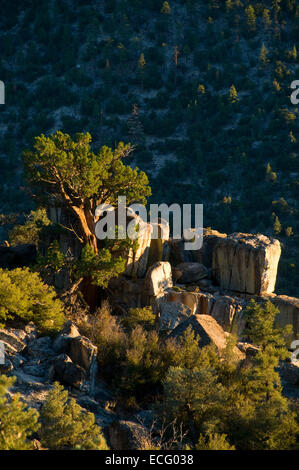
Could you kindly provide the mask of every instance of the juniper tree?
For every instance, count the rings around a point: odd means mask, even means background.
[[[68,208],[72,213],[79,226],[79,240],[84,244],[88,244],[94,252],[98,254],[98,245],[95,233],[95,210],[98,204],[108,203],[116,206],[118,195],[126,196],[128,205],[134,202],[146,203],[146,199],[151,193],[146,174],[123,163],[124,159],[132,152],[132,145],[120,142],[114,150],[106,146],[101,147],[96,153],[91,148],[92,137],[89,133],[77,133],[74,140],[67,134],[57,131],[56,133],[47,137],[43,134],[35,139],[34,150],[24,152],[24,159],[26,171],[33,195],[40,201],[49,207],[56,205]],[[67,228],[72,231],[72,226]]]
[[[120,142],[114,150],[106,146],[101,147],[98,152],[94,152],[91,147],[91,137],[89,133],[77,133],[74,140],[68,135],[59,131],[48,137],[42,135],[36,138],[33,150],[24,152],[24,158],[27,175],[33,195],[46,207],[56,206],[68,209],[73,216],[73,220],[67,225],[63,225],[63,229],[72,232],[80,242],[83,250],[76,270],[77,274],[84,272],[80,267],[84,266],[85,272],[85,297],[91,307],[95,307],[97,299],[97,286],[106,286],[108,281],[122,272],[125,266],[124,260],[119,256],[111,256],[112,247],[104,246],[105,242],[98,242],[95,232],[96,217],[95,212],[98,204],[109,204],[116,207],[118,200],[118,196],[125,196],[128,205],[138,202],[145,204],[147,198],[151,193],[146,174],[123,163],[123,160],[132,152],[132,146]],[[72,293],[78,288],[84,278],[78,276],[71,288]],[[65,257],[59,254],[58,258],[62,261]],[[123,241],[127,248],[128,240]]]

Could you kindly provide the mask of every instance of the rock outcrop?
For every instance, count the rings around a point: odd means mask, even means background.
[[[17,383],[26,384],[34,387],[35,381],[39,389],[55,380],[59,380],[65,385],[81,389],[83,385],[89,392],[94,385],[94,366],[96,363],[97,348],[88,338],[81,336],[76,326],[73,322],[69,321],[60,333],[54,340],[48,336],[38,337],[36,328],[31,324],[19,329],[14,328],[0,329],[0,340],[4,345],[5,363],[0,365],[0,372],[10,373],[17,376]]]
[[[160,331],[170,331],[177,327],[180,323],[189,318],[192,314],[191,309],[185,305],[179,302],[166,302],[161,304],[160,309],[159,327]]]
[[[80,334],[76,326],[72,321],[68,321],[63,329],[55,339],[53,345],[53,349],[58,353],[64,353],[68,354],[70,349],[70,343],[72,339],[80,336]]]
[[[216,230],[204,229],[203,234],[203,241],[202,248],[196,252],[196,257],[198,262],[201,263],[208,268],[211,268],[213,263],[213,254],[216,246],[220,239],[224,239],[228,236],[224,233],[221,233]]]
[[[214,248],[212,265],[214,278],[220,286],[224,289],[241,293],[257,295],[268,294],[274,292],[278,264],[281,252],[279,240],[271,239],[261,234],[255,235],[239,233],[235,233],[225,238],[219,238]]]
[[[90,369],[93,360],[97,355],[97,348],[87,337],[79,336],[75,338],[71,338],[70,343],[70,356],[73,361],[87,371]]]
[[[140,234],[140,236],[137,240],[138,244],[137,250],[135,251],[131,248],[127,254],[127,264],[125,272],[125,276],[136,278],[141,278],[145,276],[148,264],[149,254],[151,242],[151,228],[150,224],[143,224],[143,229]]]
[[[25,337],[26,339],[26,334],[23,330],[19,330],[11,328],[7,328],[9,329],[0,329],[0,341],[4,344],[4,348],[5,352],[15,354],[13,353],[18,353],[22,351],[26,348],[26,344]]]
[[[85,372],[83,368],[76,364],[72,362],[71,358],[67,354],[62,354],[54,359],[54,370],[53,381],[57,377],[62,384],[68,386],[72,386],[76,388],[81,389],[83,385],[85,377]]]
[[[138,423],[131,421],[119,420],[121,421],[115,421],[110,424],[107,431],[110,445],[114,450],[127,450],[144,448],[144,444],[149,442],[149,432],[145,427]]]
[[[172,275],[171,266],[169,262],[158,262],[149,268],[147,272],[144,284],[144,291],[148,296],[153,297],[159,297],[164,295],[166,289],[167,289],[173,286],[172,279]]]
[[[187,330],[191,326],[196,338],[198,338],[198,344],[200,348],[213,344],[216,346],[220,354],[225,348],[227,344],[227,340],[229,333],[225,332],[217,322],[215,319],[208,315],[192,315],[192,316],[178,325],[172,332],[169,336],[173,338],[180,338]],[[235,347],[235,355],[237,359],[242,359],[246,356],[239,349]]]
[[[198,281],[208,277],[209,271],[203,264],[192,262],[185,262],[180,264],[173,268],[173,276],[177,283],[182,284],[189,284],[198,282]]]
[[[276,320],[277,324],[283,327],[288,325],[292,325],[293,329],[294,337],[298,337],[299,333],[299,299],[297,298],[287,296],[283,295],[273,296],[269,297],[269,300],[279,309],[280,313],[277,315]]]
[[[138,215],[131,213],[128,217],[127,223],[131,222],[135,220],[138,225],[138,236],[137,240],[138,244],[137,250],[130,249],[127,254],[127,264],[125,272],[125,275],[132,278],[144,278],[147,271],[148,267],[168,257],[165,251],[167,242],[169,238],[169,225],[162,221],[154,223],[145,223]]]
[[[225,331],[232,332],[238,335],[240,327],[241,315],[242,310],[246,307],[247,302],[239,297],[235,297],[226,295],[222,296],[223,295],[216,294],[210,302],[210,306],[209,313],[222,327]]]
[[[165,295],[165,302],[178,302],[186,306],[191,310],[192,314],[209,314],[211,308],[210,306],[210,302],[213,296],[207,293],[197,292],[192,292],[184,290],[177,291],[173,289],[169,289]]]

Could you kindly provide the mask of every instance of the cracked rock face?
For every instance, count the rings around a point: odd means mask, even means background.
[[[283,295],[279,295],[269,299],[279,310],[281,312],[276,316],[276,321],[281,327],[285,327],[287,325],[292,325],[293,328],[294,338],[297,338],[299,331],[299,299],[297,298],[287,296]]]
[[[182,263],[173,268],[173,274],[175,278],[179,284],[188,284],[197,282],[202,279],[206,278],[209,274],[209,270],[203,265],[199,263],[191,262],[186,262]]]
[[[172,273],[171,266],[169,262],[159,262],[151,266],[148,271],[145,278],[144,289],[149,296],[154,296],[158,297],[164,295],[164,291],[172,286]]]
[[[224,331],[214,318],[209,315],[191,315],[188,319],[179,324],[169,335],[170,338],[181,338],[190,326],[195,336],[198,340],[198,344],[200,348],[204,347],[211,344],[215,345],[221,356],[221,352],[225,349],[227,344],[227,340],[230,334]],[[244,359],[245,355],[236,347],[234,347],[234,352],[236,359]]]
[[[167,331],[172,330],[182,322],[190,317],[192,313],[191,309],[187,306],[179,302],[164,302],[161,307],[161,313],[159,321],[159,329],[162,331]]]
[[[280,244],[278,240],[269,238],[260,234],[256,235],[239,233],[235,233],[227,237],[219,239],[214,249],[212,265],[215,279],[223,289],[250,294],[269,294],[274,291],[278,264],[281,252]]]

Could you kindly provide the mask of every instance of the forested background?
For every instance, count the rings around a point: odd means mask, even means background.
[[[137,147],[128,162],[148,172],[153,192],[150,202],[204,203],[204,225],[229,233],[234,231],[259,232],[279,238],[283,246],[276,292],[298,296],[299,273],[298,252],[299,225],[298,218],[298,199],[299,193],[298,108],[290,102],[290,83],[298,78],[299,5],[297,0],[251,1],[213,0],[174,0],[167,2],[159,0],[12,0],[1,4],[0,31],[0,78],[6,84],[6,105],[0,107],[0,191],[1,237],[3,241],[11,225],[22,222],[32,207],[32,202],[27,194],[21,159],[23,149],[32,146],[33,138],[42,133],[48,134],[59,129],[72,135],[79,131],[88,131],[92,134],[95,147],[106,144],[112,146],[118,141],[131,142]]]

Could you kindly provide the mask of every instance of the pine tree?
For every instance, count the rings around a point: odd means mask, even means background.
[[[262,18],[263,20],[263,22],[266,28],[268,28],[270,27],[272,23],[270,14],[270,10],[268,9],[264,9]]]
[[[245,11],[246,15],[246,19],[249,30],[250,31],[252,32],[256,30],[256,16],[255,11],[252,5],[249,5],[246,9]]]
[[[197,88],[197,91],[200,96],[204,95],[206,92],[205,86],[203,84],[199,84]]]
[[[62,386],[55,382],[52,390],[49,393],[46,401],[41,410],[40,416],[42,425],[41,430],[41,441],[43,446],[52,450],[70,449],[87,450],[108,450],[107,444],[102,434],[101,428],[95,424],[95,419],[93,414],[82,409],[73,398],[69,400],[68,392],[64,390]]]
[[[141,53],[138,63],[138,71],[141,83],[142,88],[143,88],[144,74],[146,65],[146,61],[145,58],[144,53]]]
[[[290,131],[289,134],[289,138],[291,143],[293,144],[297,143],[297,140],[293,133],[293,131]]]
[[[0,450],[28,450],[33,448],[33,446],[29,439],[31,435],[39,429],[38,418],[38,411],[26,407],[24,403],[20,401],[18,395],[13,395],[10,400],[7,396],[7,391],[13,384],[15,380],[14,378],[9,378],[2,374],[0,377]]]
[[[232,0],[226,0],[226,10],[229,14],[233,8],[233,4]]]
[[[273,85],[276,91],[279,92],[281,91],[281,89],[280,85],[276,79],[273,80]]]
[[[291,449],[295,444],[299,428],[294,413],[290,410],[287,399],[282,396],[282,388],[279,374],[277,370],[279,360],[286,359],[289,355],[287,348],[288,341],[287,337],[291,335],[291,327],[287,327],[282,331],[275,323],[275,319],[279,311],[269,300],[262,306],[252,299],[245,311],[248,325],[244,334],[248,334],[250,341],[259,346],[259,350],[253,358],[251,367],[245,371],[243,379],[244,390],[247,396],[254,406],[254,410],[249,428],[248,440],[252,449]]]
[[[214,415],[219,403],[223,401],[225,394],[224,388],[218,381],[217,371],[200,363],[199,367],[192,370],[178,367],[170,367],[164,383],[165,405],[169,417],[175,417],[188,425],[190,432],[195,443],[198,439],[196,429],[202,431],[205,426]]]
[[[171,8],[168,1],[164,1],[161,9],[161,13],[168,14],[172,13],[171,12]]]
[[[281,8],[280,6],[281,0],[272,0],[272,7],[274,22],[274,35],[278,40],[280,37],[280,28],[278,15]]]
[[[270,163],[267,164],[266,173],[266,181],[268,181],[274,183],[277,181],[277,173],[273,171],[272,170]]]
[[[244,311],[244,314],[247,319],[247,327],[244,332],[244,335],[248,335],[249,340],[254,344],[261,347],[263,350],[270,345],[275,348],[278,357],[282,359],[287,353],[285,335],[290,335],[290,329],[286,328],[284,331],[275,325],[275,317],[279,314],[279,310],[268,300],[263,306],[252,299]]]
[[[127,123],[128,127],[128,130],[131,142],[136,145],[141,145],[144,141],[144,133],[142,124],[139,117],[139,110],[137,105],[133,103],[132,111],[131,115]]]
[[[268,55],[269,52],[266,47],[264,43],[263,42],[261,49],[259,57],[259,59],[263,66],[264,66],[269,62]]]
[[[179,50],[177,44],[173,49],[173,60],[175,68],[175,76],[174,78],[175,84],[176,86],[177,76],[177,70],[178,64]]]
[[[234,104],[235,103],[238,101],[238,94],[236,89],[234,85],[233,84],[230,88],[229,97],[229,101]]]
[[[145,68],[146,64],[144,53],[141,53],[138,63],[138,67],[141,71],[142,70]]]
[[[275,215],[274,220],[273,229],[275,234],[278,235],[281,233],[282,227],[282,226],[279,220],[278,216]]]

